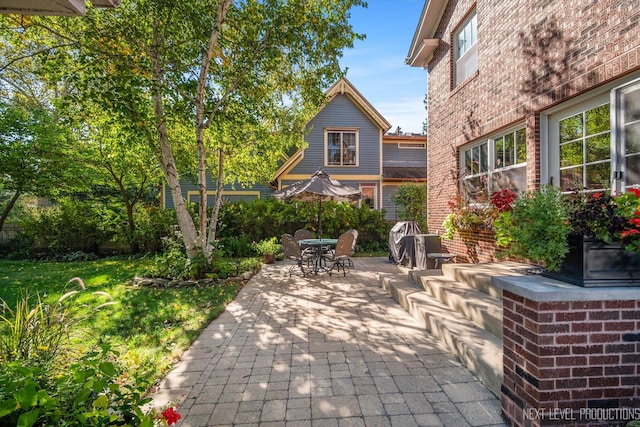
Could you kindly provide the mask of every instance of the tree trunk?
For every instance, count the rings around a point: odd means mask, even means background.
[[[182,197],[181,187],[175,162],[167,132],[166,121],[164,113],[162,93],[162,89],[164,82],[164,76],[160,59],[160,53],[156,51],[162,43],[160,31],[162,26],[157,23],[154,33],[154,40],[151,58],[153,65],[153,71],[154,89],[152,94],[152,98],[158,136],[161,153],[161,165],[170,191],[172,195],[178,222],[181,231],[187,254],[190,258],[194,257],[203,250],[202,243],[197,234],[195,224],[190,216],[185,203]]]
[[[212,214],[209,226],[209,236],[208,240],[210,243],[216,240],[217,226],[217,222],[222,201],[223,186],[224,176],[224,164],[225,156],[223,151],[219,149],[218,154],[218,172],[217,181],[216,196],[214,205],[214,209]]]
[[[0,217],[0,231],[1,231],[8,216],[21,194],[21,190],[16,190],[16,191],[3,211],[1,216]]]
[[[212,30],[207,47],[203,55],[199,76],[195,101],[196,117],[196,138],[198,154],[198,178],[200,201],[200,227],[199,231],[205,258],[210,262],[213,247],[212,243],[215,239],[215,225],[217,221],[217,211],[219,207],[218,201],[221,194],[221,182],[219,178],[217,185],[219,190],[216,194],[216,200],[214,212],[211,221],[208,221],[207,204],[207,186],[206,182],[207,164],[207,152],[204,140],[204,131],[215,115],[215,111],[211,112],[210,122],[205,122],[205,100],[208,76],[216,45],[220,36],[221,29],[232,0],[219,0],[215,26]],[[207,229],[207,224],[214,229],[212,233]],[[224,172],[219,168],[219,176]]]

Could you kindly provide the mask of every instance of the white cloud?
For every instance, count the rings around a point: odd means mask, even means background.
[[[404,133],[422,133],[423,128],[423,124],[426,119],[426,112],[422,98],[403,98],[377,102],[374,106],[387,120],[392,126],[391,131],[394,131],[399,126]]]

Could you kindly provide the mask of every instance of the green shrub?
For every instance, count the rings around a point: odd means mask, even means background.
[[[241,201],[223,204],[220,213],[218,231],[218,238],[223,242],[225,252],[229,257],[248,256],[254,253],[250,246],[250,242],[278,237],[285,233],[293,234],[297,229],[308,228],[317,233],[317,217],[319,206],[317,202],[298,202],[284,203],[272,198],[264,200],[260,199],[249,202]],[[322,227],[324,236],[335,237],[351,228],[359,230],[358,247],[366,247],[372,244],[386,247],[390,225],[384,218],[384,211],[373,210],[366,206],[361,208],[347,203],[325,202],[322,206]]]
[[[163,239],[170,237],[173,233],[177,226],[177,222],[175,210],[152,206],[141,206],[134,212],[135,230],[132,234],[128,227],[120,227],[117,238],[129,245],[132,250],[142,253],[156,253],[163,250]]]
[[[427,214],[426,210],[427,204],[427,190],[425,185],[410,184],[406,183],[398,187],[397,192],[390,198],[396,205],[396,209],[398,217],[401,221],[414,221],[418,223],[424,233],[427,233]]]
[[[165,414],[145,413],[141,408],[152,400],[144,397],[146,391],[141,387],[136,387],[122,381],[123,373],[114,362],[120,355],[105,344],[100,351],[89,352],[64,371],[55,371],[16,362],[4,364],[0,369],[0,424],[22,426],[74,427],[95,426],[102,427],[124,425],[152,427],[155,419],[162,419]],[[180,416],[172,414],[172,419]]]
[[[32,242],[34,253],[41,252],[48,257],[59,257],[72,252],[81,251],[87,253],[97,253],[100,245],[109,241],[115,235],[121,221],[115,213],[104,207],[94,205],[91,203],[68,199],[63,199],[54,207],[31,210],[29,214],[24,215],[20,221],[20,227],[27,238],[25,241]]]
[[[512,210],[500,213],[494,223],[496,234],[496,244],[507,249],[499,255],[504,256],[511,256],[537,263],[541,263],[550,271],[558,270],[568,251],[568,246],[566,238],[570,230],[568,222],[568,208],[562,197],[561,191],[557,187],[546,186],[537,191],[530,191],[514,201]]]

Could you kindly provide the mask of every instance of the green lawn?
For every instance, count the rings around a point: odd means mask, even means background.
[[[15,306],[16,299],[23,289],[28,289],[31,294],[38,293],[48,302],[54,302],[70,286],[66,283],[73,277],[82,278],[89,292],[79,300],[88,305],[82,309],[91,316],[87,325],[87,334],[73,346],[81,353],[90,349],[100,340],[108,341],[121,355],[119,360],[131,377],[150,385],[166,374],[179,354],[183,352],[211,320],[216,317],[237,294],[240,285],[230,284],[201,287],[157,289],[131,287],[131,280],[136,274],[144,270],[146,260],[105,260],[67,263],[0,261],[0,296],[10,308]],[[92,291],[102,291],[111,295],[117,303],[96,311],[91,295]]]

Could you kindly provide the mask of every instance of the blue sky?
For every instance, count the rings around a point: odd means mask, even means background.
[[[424,104],[427,70],[410,67],[404,64],[425,0],[368,0],[368,8],[355,8],[351,10],[351,22],[356,32],[366,34],[366,40],[356,41],[353,49],[346,50],[340,62],[342,67],[348,67],[347,78],[366,99],[383,115],[392,126],[391,130],[395,131],[396,127],[400,126],[403,132],[421,133],[426,114]]]

